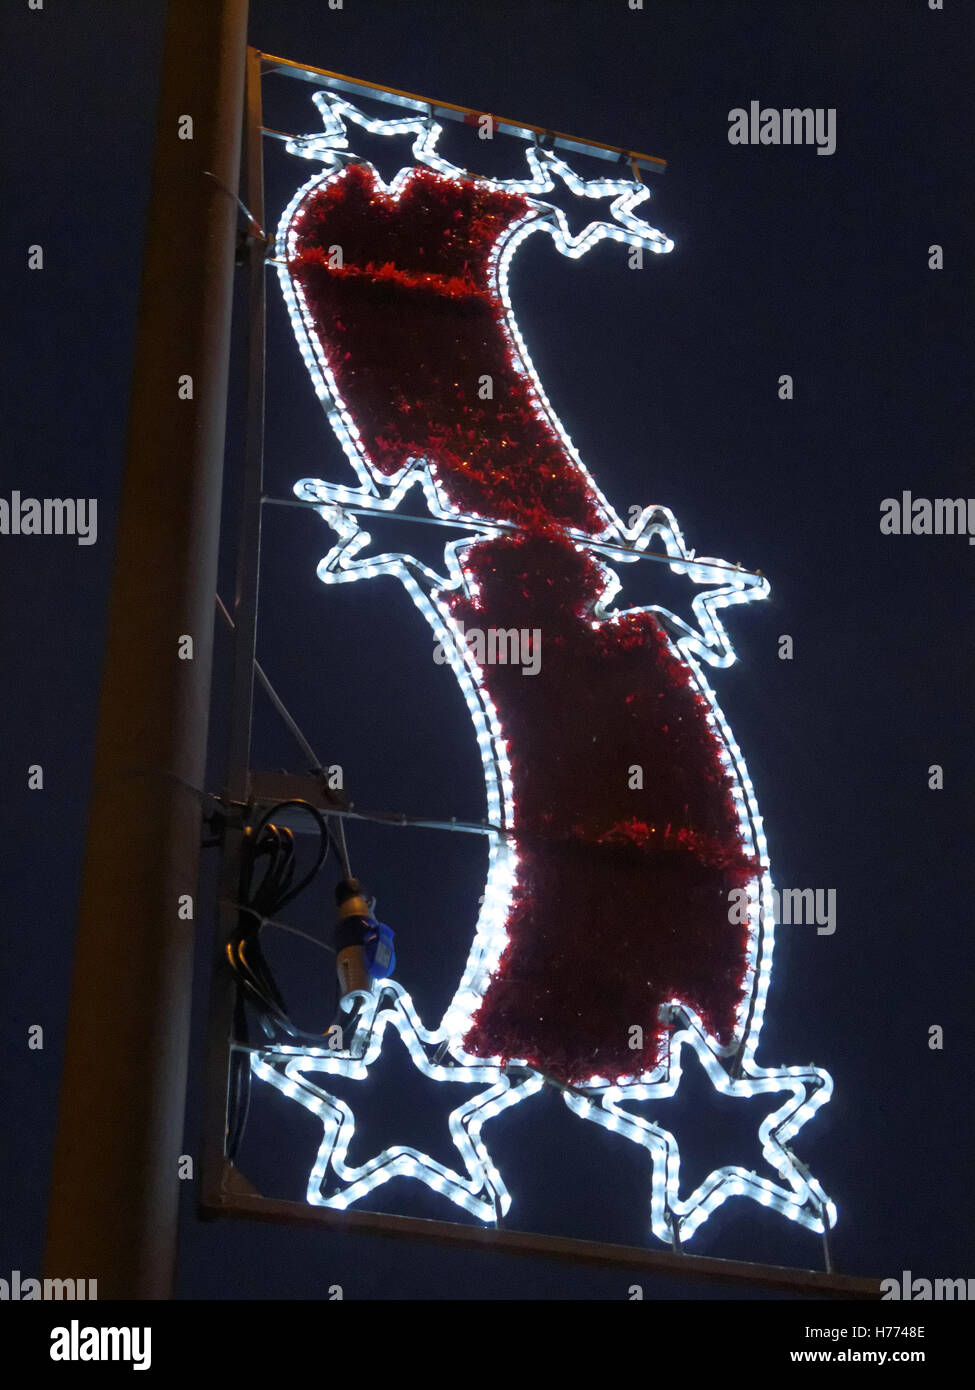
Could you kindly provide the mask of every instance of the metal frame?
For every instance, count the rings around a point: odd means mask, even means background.
[[[666,160],[615,146],[553,131],[528,123],[425,97],[266,54],[259,54],[263,71],[293,77],[336,91],[383,100],[440,119],[473,123],[483,116],[490,116],[497,132],[540,142],[547,147],[585,154],[627,165],[635,171],[642,170],[660,175],[666,171]],[[282,133],[265,130],[265,134],[280,138]]]
[[[200,1208],[204,1217],[239,1217],[495,1252],[522,1255],[823,1297],[879,1299],[880,1280],[834,1274],[827,1240],[823,1242],[827,1272],[726,1260],[663,1250],[353,1210],[338,1211],[262,1196],[226,1157],[227,1100],[236,987],[224,967],[223,945],[235,921],[243,825],[240,815],[250,799],[273,805],[274,779],[251,771],[249,758],[256,651],[262,505],[278,500],[263,496],[265,333],[267,250],[261,236],[250,235],[247,242],[248,374],[244,463],[234,611],[234,656],[229,747],[224,800],[230,812],[225,828],[220,883],[219,934],[214,955],[208,1035],[208,1062]],[[345,92],[378,97],[437,116],[464,121],[481,114],[471,109],[431,100],[247,49],[244,201],[258,229],[264,224],[262,137],[275,134],[262,126],[262,76],[274,72]],[[624,162],[661,174],[664,160],[496,118],[500,131],[532,139],[539,134],[556,147]],[[387,812],[355,812],[351,806],[328,805],[318,802],[331,815],[469,833],[487,833],[487,823],[433,821]],[[309,778],[307,798],[317,800]],[[307,828],[296,818],[293,829]]]

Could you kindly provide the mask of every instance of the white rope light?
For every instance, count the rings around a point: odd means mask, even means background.
[[[383,981],[372,995],[357,995],[363,1006],[350,1047],[344,1052],[308,1047],[281,1047],[252,1054],[252,1072],[304,1106],[323,1123],[323,1138],[307,1184],[307,1202],[342,1209],[366,1196],[371,1189],[398,1176],[419,1179],[485,1222],[494,1222],[506,1213],[512,1201],[480,1135],[484,1122],[540,1089],[545,1082],[535,1073],[525,1072],[514,1086],[507,1072],[481,1058],[466,1057],[453,1047],[448,1065],[433,1060],[443,1044],[452,1041],[443,1027],[433,1032],[424,1029],[408,994],[394,981]],[[322,1073],[363,1079],[380,1054],[385,1030],[390,1024],[398,1031],[415,1065],[424,1075],[439,1082],[486,1083],[487,1089],[457,1106],[449,1115],[449,1134],[466,1168],[463,1174],[408,1146],[394,1146],[358,1167],[348,1165],[348,1149],[354,1133],[354,1118],[349,1106],[308,1079],[309,1074]]]
[[[430,626],[464,694],[480,750],[490,823],[511,832],[515,826],[511,770],[504,732],[479,667],[444,599],[451,594],[475,595],[464,557],[478,539],[503,534],[496,521],[450,503],[431,458],[411,457],[395,475],[382,474],[373,462],[340,391],[300,285],[289,275],[306,202],[315,191],[358,159],[348,152],[347,122],[383,136],[414,135],[413,159],[442,175],[531,198],[531,210],[504,232],[488,266],[506,315],[513,365],[525,378],[537,415],[554,431],[598,500],[602,529],[594,536],[573,528],[566,531],[578,548],[598,556],[605,584],[592,626],[646,611],[660,615],[672,651],[685,663],[705,700],[732,786],[744,848],[762,867],[747,889],[749,909],[747,963],[732,1040],[721,1046],[686,1003],[675,999],[666,1007],[680,1030],[671,1035],[667,1060],[655,1071],[614,1082],[595,1075],[563,1096],[573,1112],[646,1147],[651,1161],[650,1229],[661,1239],[688,1238],[728,1196],[746,1196],[816,1231],[835,1224],[836,1209],[786,1144],[830,1097],[832,1080],[819,1068],[761,1068],[755,1060],[771,975],[775,917],[766,836],[745,761],[703,668],[727,667],[736,659],[720,610],[768,597],[765,578],[688,549],[673,512],[662,506],[647,506],[631,527],[624,523],[590,475],[543,390],[515,318],[508,287],[510,260],[527,235],[545,230],[561,254],[576,258],[606,237],[664,254],[674,243],[635,214],[651,191],[633,180],[584,180],[549,150],[527,147],[528,178],[498,181],[466,174],[437,151],[441,127],[427,116],[374,119],[335,94],[317,93],[313,99],[324,120],[324,132],[288,141],[287,150],[327,166],[298,190],[280,219],[276,247],[279,279],[298,345],[333,430],[358,479],[358,488],[305,477],[293,488],[298,497],[315,503],[338,538],[317,569],[328,585],[392,574],[399,579]],[[517,880],[517,853],[505,834],[491,834],[486,889],[464,973],[436,1030],[425,1030],[406,991],[389,980],[363,999],[354,1039],[345,1051],[286,1046],[253,1053],[253,1072],[318,1116],[324,1137],[308,1183],[308,1202],[344,1208],[396,1175],[417,1178],[483,1221],[505,1214],[511,1199],[479,1136],[487,1119],[539,1090],[545,1081],[524,1062],[469,1057],[461,1046],[507,943],[506,924]],[[320,1071],[365,1080],[390,1024],[398,1030],[419,1070],[436,1081],[484,1081],[487,1089],[450,1112],[449,1129],[466,1171],[453,1171],[411,1148],[393,1147],[357,1168],[346,1161],[355,1123],[350,1107],[307,1079]],[[716,1090],[734,1098],[786,1093],[758,1130],[764,1155],[783,1180],[779,1184],[735,1166],[715,1170],[688,1198],[680,1198],[680,1153],[673,1134],[625,1110],[625,1103],[673,1096],[680,1084],[682,1047],[693,1046]],[[417,486],[432,516],[461,526],[469,533],[445,545],[442,574],[403,552],[362,556],[372,540],[351,510],[391,515]],[[610,546],[616,561],[636,560],[657,537],[673,571],[706,588],[691,601],[697,629],[659,604],[621,610],[609,607],[621,587],[618,574],[604,562]],[[610,199],[613,222],[594,221],[573,237],[562,211],[536,198],[554,187],[555,175],[579,198]],[[388,185],[367,165],[388,199],[400,198],[413,166],[401,169]],[[525,1075],[512,1085],[510,1071]]]
[[[830,1097],[833,1083],[826,1072],[812,1067],[759,1068],[746,1056],[740,1078],[730,1077],[698,1021],[670,1036],[668,1057],[656,1074],[633,1085],[607,1085],[592,1099],[566,1093],[566,1104],[576,1113],[648,1149],[652,1166],[651,1228],[660,1239],[669,1241],[676,1226],[681,1242],[686,1241],[729,1196],[746,1196],[817,1232],[822,1232],[824,1210],[831,1228],[836,1223],[836,1209],[806,1167],[792,1154],[787,1142]],[[687,1198],[680,1199],[680,1153],[676,1138],[669,1131],[626,1110],[623,1103],[674,1097],[682,1079],[681,1048],[692,1046],[716,1091],[728,1097],[750,1099],[757,1095],[786,1093],[786,1098],[763,1119],[758,1132],[765,1158],[784,1180],[778,1184],[736,1165],[713,1170]]]

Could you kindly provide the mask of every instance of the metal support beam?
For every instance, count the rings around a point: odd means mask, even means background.
[[[244,466],[240,486],[240,514],[233,621],[234,653],[224,794],[227,801],[239,805],[248,801],[260,570],[265,400],[266,277],[264,243],[252,236],[248,241],[247,268],[248,337]],[[201,1199],[204,1204],[218,1200],[226,1152],[229,1069],[237,987],[226,965],[224,946],[237,920],[232,904],[238,901],[243,825],[230,822],[224,829],[216,938],[214,942],[208,1018]],[[261,65],[258,50],[247,48],[244,201],[260,228],[264,225]]]
[[[169,0],[151,200],[149,206],[124,479],[109,619],[70,1012],[47,1234],[46,1275],[96,1278],[102,1298],[165,1298],[172,1292],[189,1038],[194,929],[186,908],[196,895],[202,811],[194,788],[202,786],[205,768],[230,338],[237,208],[217,182],[236,185],[239,164],[247,11],[247,0]],[[192,377],[192,399],[179,399],[179,378]]]
[[[638,169],[662,175],[666,169],[667,160],[614,146],[553,131],[528,123],[425,97],[266,54],[261,54],[264,71],[297,78],[334,91],[388,102],[438,120],[447,119],[472,124],[484,115],[490,115],[496,132],[530,140],[539,139],[546,147],[590,155],[625,166],[627,178],[639,178]]]
[[[492,520],[488,526],[445,517],[423,516],[401,512],[381,506],[333,504],[297,497],[279,497],[265,494],[262,499],[263,505],[312,509],[320,514],[331,507],[355,516],[373,516],[390,521],[440,527],[474,534],[480,529],[486,536],[499,532],[515,535],[527,529],[515,523]],[[672,567],[683,564],[696,570],[710,570],[717,576],[724,575],[763,578],[762,572],[745,569],[741,565],[713,559],[683,559],[653,551],[595,541],[580,535],[576,538],[592,552],[631,561],[648,561]]]
[[[352,1210],[343,1211],[262,1197],[228,1164],[222,1203],[207,1214],[214,1216],[239,1216],[293,1226],[317,1226],[353,1234],[398,1238],[450,1247],[532,1256],[583,1265],[594,1265],[679,1279],[768,1289],[819,1298],[880,1299],[880,1281],[876,1279],[751,1263],[556,1236]]]

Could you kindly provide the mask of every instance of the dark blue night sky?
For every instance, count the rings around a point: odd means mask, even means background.
[[[581,455],[619,512],[655,501],[673,509],[691,547],[764,571],[773,593],[727,619],[739,663],[711,678],[755,781],[777,885],[836,889],[837,928],[780,927],[759,1062],[821,1065],[834,1076],[835,1096],[794,1143],[840,1209],[833,1254],[843,1274],[968,1277],[971,1251],[971,563],[966,536],[884,536],[879,506],[886,497],[964,498],[971,490],[971,10],[958,0],[862,0],[857,6],[713,0],[631,11],[624,0],[495,0],[486,4],[252,0],[250,41],[265,52],[667,158],[646,215],[677,247],[632,272],[621,247],[605,242],[578,262],[558,256],[547,237],[530,237],[514,264],[511,294],[540,379]],[[4,256],[8,335],[0,495],[98,497],[99,543],[0,535],[4,640],[2,1029],[7,1140],[0,1163],[0,1269],[39,1272],[120,480],[164,5],[7,7]],[[326,590],[314,573],[332,535],[313,512],[265,508],[259,658],[324,762],[339,763],[356,806],[480,819],[484,790],[467,712],[448,671],[432,662],[428,629],[394,579]],[[184,1298],[320,1298],[336,1282],[349,1298],[625,1298],[632,1282],[659,1298],[727,1297],[717,1286],[240,1221],[203,1222],[184,1185],[178,1292]],[[549,1090],[500,1118],[488,1142],[514,1196],[513,1228],[645,1244],[648,1164],[638,1148],[574,1118]],[[352,824],[350,856],[397,933],[401,979],[428,1021],[442,1008],[465,958],[487,854],[475,838]],[[297,352],[273,272],[269,272],[267,492],[286,497],[300,476],[348,476]],[[392,1035],[369,1087],[343,1090],[358,1112],[363,1156],[402,1142],[453,1162],[441,1089],[420,1079]],[[722,1102],[690,1064],[679,1098],[654,1112],[679,1138],[691,1183],[724,1163],[764,1169],[756,1133],[764,1108]],[[241,1165],[265,1193],[300,1200],[318,1139],[310,1115],[256,1090]],[[691,1253],[822,1268],[819,1238],[742,1201],[728,1203],[694,1240]],[[836,150],[730,145],[727,113],[755,99],[764,107],[836,108]],[[335,994],[328,957],[289,937],[267,947],[298,1023],[320,1031],[330,1020]],[[198,1153],[208,950],[214,913],[202,914],[186,1152]],[[265,123],[298,134],[320,128],[308,85],[271,75],[264,81]],[[302,757],[258,691],[253,766],[301,771]],[[265,152],[268,226],[314,168],[269,140]],[[230,657],[221,631],[214,674],[210,789],[219,789]],[[390,1183],[375,1207],[452,1220],[458,1210],[417,1185]],[[333,863],[287,919],[320,934],[330,918]],[[670,601],[650,564],[626,570],[626,603]],[[240,466],[240,380],[228,428],[228,478]],[[492,171],[514,174],[524,146],[508,139],[492,151]],[[228,500],[221,587],[231,597],[235,511]],[[392,522],[372,530],[379,550],[418,542]],[[216,899],[215,853],[206,852],[202,902]],[[26,271],[26,247],[44,244],[44,271]],[[44,764],[44,791],[26,789],[31,763]],[[432,562],[441,534],[431,530],[416,553]],[[44,1051],[26,1049],[28,1026],[44,1026]],[[944,766],[944,790],[928,790],[930,765]],[[237,378],[243,374],[243,317],[237,316]],[[794,377],[795,399],[777,399],[783,373]],[[794,660],[778,659],[780,635],[793,636]],[[927,267],[933,243],[944,247],[944,269]],[[389,141],[387,175],[407,156]],[[932,1025],[944,1028],[943,1051],[927,1046]]]

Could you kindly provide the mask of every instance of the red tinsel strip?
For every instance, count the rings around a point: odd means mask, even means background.
[[[529,378],[518,369],[489,270],[490,256],[501,234],[530,210],[524,197],[415,170],[396,200],[377,190],[371,171],[355,164],[314,192],[299,211],[297,244],[290,270],[303,290],[338,385],[377,469],[391,476],[417,455],[430,456],[445,493],[462,510],[527,525],[544,520],[595,531],[601,526],[597,498],[545,415]],[[485,377],[490,378],[490,398],[483,398]]]
[[[527,1058],[563,1081],[583,1081],[594,1074],[616,1077],[655,1066],[661,1034],[659,1006],[675,997],[694,1007],[721,1041],[731,1037],[746,964],[747,928],[729,922],[729,892],[751,881],[758,867],[744,850],[730,783],[704,700],[651,615],[637,613],[592,627],[592,611],[603,587],[598,566],[564,537],[523,534],[477,545],[468,565],[480,593],[477,602],[456,596],[450,607],[467,628],[537,629],[541,635],[541,666],[534,676],[513,665],[487,665],[482,674],[508,739],[517,819],[520,889],[507,925],[509,943],[466,1041],[475,1054]],[[643,1049],[631,1049],[633,1024],[644,1030]],[[643,787],[631,787],[635,767],[642,769]]]
[[[510,665],[486,665],[483,680],[499,714],[510,750],[519,856],[518,886],[507,924],[508,944],[464,1044],[472,1054],[524,1058],[565,1082],[635,1074],[657,1064],[665,1035],[659,1005],[676,998],[695,1008],[721,1042],[731,1037],[746,969],[747,931],[729,922],[729,892],[753,880],[759,868],[745,853],[729,777],[705,699],[652,616],[640,612],[592,625],[603,582],[599,565],[565,536],[568,525],[596,532],[603,523],[593,490],[540,407],[529,379],[518,368],[490,264],[500,236],[531,206],[517,195],[415,169],[396,200],[378,189],[370,169],[353,164],[311,193],[297,213],[297,251],[290,270],[301,285],[336,381],[376,468],[389,476],[416,455],[430,458],[449,500],[461,509],[520,524],[522,533],[472,545],[467,561],[479,598],[451,597],[451,610],[468,628],[516,628],[541,633],[541,666],[534,676]],[[485,374],[492,378],[493,398],[482,401],[477,388]],[[633,1024],[643,1028],[643,1046],[631,1048]],[[643,769],[643,788],[631,788],[633,766]]]

